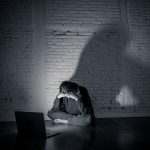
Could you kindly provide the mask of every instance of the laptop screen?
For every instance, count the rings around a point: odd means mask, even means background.
[[[44,117],[43,113],[37,112],[27,112],[19,111],[15,111],[16,122],[19,135],[24,136],[32,137],[34,136],[39,137],[44,136],[44,137],[46,136],[46,132],[45,127]]]

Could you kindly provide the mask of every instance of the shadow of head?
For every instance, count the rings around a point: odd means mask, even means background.
[[[128,36],[123,26],[119,25],[108,25],[106,26],[93,34],[93,36],[85,47],[80,57],[80,59],[76,70],[73,76],[70,80],[78,83],[83,86],[87,88],[91,97],[92,101],[95,106],[97,105],[101,106],[96,109],[101,109],[100,107],[106,107],[102,109],[112,109],[111,108],[112,104],[117,104],[115,100],[116,96],[119,92],[122,85],[123,80],[122,76],[123,58],[125,52],[126,45],[128,41]]]

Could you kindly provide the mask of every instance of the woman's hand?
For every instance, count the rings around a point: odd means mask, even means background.
[[[57,96],[57,98],[68,97],[66,98],[71,98],[77,101],[79,98],[79,97],[72,93],[68,93],[62,94],[64,93],[59,93]]]
[[[61,93],[60,92],[57,96],[57,98],[60,98],[65,97],[65,94]]]
[[[79,97],[71,93],[67,93],[66,92],[65,97],[71,98],[77,101],[79,98]]]

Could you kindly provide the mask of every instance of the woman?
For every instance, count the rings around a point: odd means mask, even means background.
[[[68,81],[63,81],[60,86],[59,90],[60,90],[58,95],[56,97],[53,107],[49,112],[48,110],[48,115],[50,119],[54,120],[54,123],[62,123],[72,125],[87,126],[94,125],[95,121],[94,113],[91,102],[90,98],[87,91],[84,87],[78,86],[76,83]]]

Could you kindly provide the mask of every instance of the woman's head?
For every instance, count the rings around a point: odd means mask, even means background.
[[[79,92],[79,88],[78,84],[75,83],[70,81],[63,81],[60,85],[60,93],[65,93],[63,94],[67,93],[71,93],[75,94]]]

